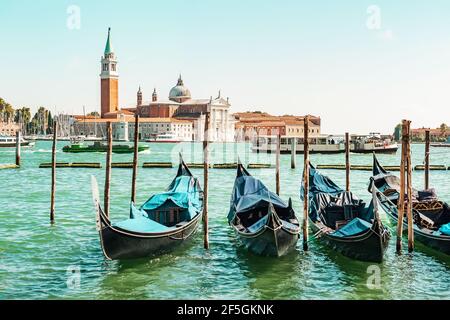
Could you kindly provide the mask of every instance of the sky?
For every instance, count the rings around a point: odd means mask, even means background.
[[[108,27],[112,27],[112,43],[118,59],[120,107],[135,106],[138,87],[142,87],[145,100],[150,100],[154,86],[160,97],[166,100],[180,73],[194,98],[216,97],[221,89],[222,96],[230,98],[232,112],[259,110],[274,114],[316,115],[322,117],[322,133],[338,134],[348,131],[361,134],[371,132],[392,133],[395,125],[405,118],[411,120],[413,127],[438,127],[442,122],[450,123],[450,0],[372,0],[312,1],[290,0],[166,0],[162,1],[74,0],[0,0],[0,96],[15,107],[27,106],[35,110],[42,105],[57,113],[61,112],[82,114],[84,105],[87,112],[100,109],[100,60],[104,50]]]

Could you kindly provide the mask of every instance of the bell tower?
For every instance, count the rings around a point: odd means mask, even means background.
[[[101,117],[104,118],[107,113],[116,112],[118,111],[118,80],[119,76],[117,70],[117,60],[113,49],[111,43],[111,27],[108,30],[108,36],[104,53],[104,55],[101,60],[101,72],[100,76],[101,80]]]
[[[139,89],[137,93],[137,107],[138,107],[142,106],[143,96],[142,91],[140,86],[139,85]]]

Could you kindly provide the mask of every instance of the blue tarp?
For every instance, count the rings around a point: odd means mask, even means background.
[[[332,233],[334,236],[345,237],[356,235],[367,230],[372,225],[369,221],[374,218],[373,205],[372,201],[367,208],[364,202],[350,192],[346,192],[338,186],[329,178],[323,175],[312,166],[310,166],[309,177],[309,216],[312,221],[320,221],[332,229],[336,229],[336,222],[344,220],[349,221],[346,225]],[[301,198],[303,201],[304,185],[302,182],[301,193]]]
[[[166,192],[154,195],[142,205],[141,210],[149,211],[157,209],[168,201],[172,201],[177,207],[188,209],[191,219],[197,215],[202,209],[202,202],[200,199],[200,194],[201,190],[197,179],[191,176],[181,176],[176,178],[172,184],[170,189]]]
[[[228,221],[231,222],[234,218],[237,212],[242,213],[261,207],[266,207],[267,209],[269,203],[272,203],[275,208],[288,208],[288,205],[279,196],[272,192],[259,180],[249,175],[241,175],[235,181],[231,201],[230,211],[228,215]]]
[[[348,223],[344,226],[331,234],[334,236],[339,237],[345,237],[354,236],[358,234],[362,233],[370,229],[372,225],[366,221],[363,220],[359,218],[355,218]]]
[[[175,227],[168,227],[149,218],[147,211],[155,210],[162,206],[170,200],[176,205],[181,208],[187,209],[189,213],[189,221],[196,216],[202,211],[202,200],[201,195],[202,191],[197,179],[191,176],[188,170],[182,171],[178,170],[180,175],[175,178],[166,192],[154,195],[141,206],[138,210],[132,202],[130,206],[130,219],[113,224],[113,226],[130,231],[144,233],[156,233],[163,232],[175,229]]]
[[[439,230],[442,234],[450,236],[450,223],[448,223],[446,224],[441,226]]]

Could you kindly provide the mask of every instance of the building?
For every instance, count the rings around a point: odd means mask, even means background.
[[[112,46],[111,35],[110,27],[105,48],[101,61],[101,108],[100,118],[81,116],[75,116],[76,121],[74,125],[73,134],[78,135],[88,135],[105,136],[106,130],[106,122],[111,121],[113,125],[113,139],[118,140],[131,140],[134,133],[134,114],[138,113],[140,117],[141,139],[154,139],[161,134],[173,136],[176,140],[185,141],[203,141],[206,113],[210,113],[209,132],[209,140],[217,142],[231,142],[234,138],[234,118],[229,112],[230,106],[229,99],[222,98],[220,92],[217,98],[199,99],[192,99],[190,90],[184,85],[184,81],[180,75],[175,86],[170,89],[168,99],[159,99],[156,89],[154,89],[150,101],[145,103],[143,99],[144,95],[140,86],[137,92],[136,106],[125,108],[119,108],[118,97],[118,82],[119,76],[117,66],[118,62]]]
[[[117,60],[112,46],[111,39],[111,27],[108,30],[108,36],[105,48],[103,57],[101,59],[101,72],[100,76],[101,80],[101,118],[112,118],[116,117],[119,110],[118,93],[118,81],[119,77],[117,67]]]
[[[304,137],[304,116],[294,116],[290,115],[278,116],[273,116],[267,113],[257,112],[245,112],[243,113],[235,113],[234,115],[236,120],[235,129],[235,137],[236,141],[247,141],[258,135],[278,135],[279,132],[282,136],[291,137]],[[310,116],[309,131],[309,135],[312,137],[321,135],[321,121],[320,117]]]
[[[102,137],[106,135],[106,122],[112,122],[113,139],[117,141],[128,141],[134,139],[134,116],[126,115],[121,115],[117,118],[108,118],[96,119],[91,117],[78,121],[74,128],[74,135],[86,135]],[[176,118],[140,118],[139,129],[140,140],[154,140],[161,135],[171,135],[175,139],[179,141],[192,141],[193,137],[193,126],[191,121],[175,119]]]
[[[19,124],[16,123],[11,121],[7,122],[0,121],[0,135],[13,136],[15,136],[17,131],[21,129],[20,128]]]
[[[193,141],[203,141],[205,118],[205,113],[210,112],[209,139],[216,142],[230,142],[234,140],[234,129],[235,119],[229,112],[231,106],[228,98],[223,98],[220,92],[214,100],[212,97],[205,99],[193,99],[191,95],[191,91],[184,85],[184,81],[180,75],[175,86],[169,90],[168,100],[159,99],[156,89],[153,90],[151,102],[143,103],[143,94],[140,87],[137,93],[137,107],[123,109],[132,112],[137,111],[141,117],[150,118],[172,118],[192,122],[193,130]]]
[[[446,127],[445,130],[441,128],[429,129],[431,128],[421,128],[411,129],[411,134],[413,142],[414,141],[425,141],[425,132],[426,130],[430,130],[430,140],[436,142],[436,141],[445,142],[448,138],[450,135],[450,128]]]

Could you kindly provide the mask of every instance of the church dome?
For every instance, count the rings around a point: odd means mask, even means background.
[[[191,98],[191,94],[188,88],[185,87],[182,79],[181,76],[180,76],[178,80],[177,85],[171,89],[169,95],[169,99],[174,100],[172,99],[187,98]]]

